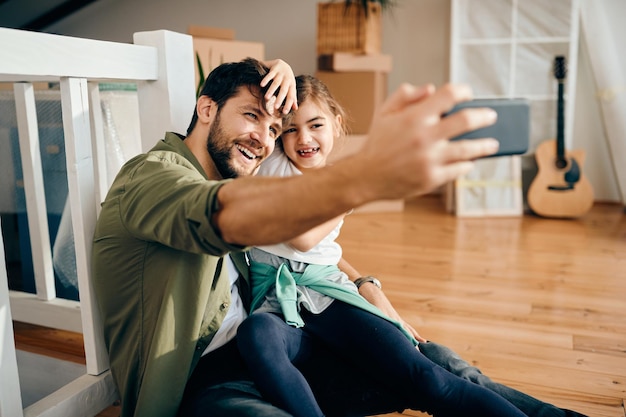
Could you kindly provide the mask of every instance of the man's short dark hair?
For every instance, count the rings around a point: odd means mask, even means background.
[[[247,87],[253,95],[260,94],[258,97],[260,101],[271,84],[261,89],[260,83],[270,69],[257,60],[252,58],[247,58],[239,62],[225,63],[220,65],[211,71],[207,77],[200,92],[200,96],[205,95],[217,103],[219,109],[232,97],[238,92],[241,87]],[[198,117],[196,108],[190,124],[187,130],[187,135],[189,135],[196,125]]]

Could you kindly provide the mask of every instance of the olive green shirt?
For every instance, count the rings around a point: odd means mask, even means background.
[[[230,245],[223,241],[211,221],[212,215],[217,208],[217,190],[226,182],[209,180],[197,160],[178,135],[169,133],[151,150],[128,161],[117,175],[103,204],[96,226],[92,256],[93,285],[103,320],[105,341],[109,354],[112,373],[121,397],[122,416],[174,416],[178,409],[186,382],[196,363],[220,326],[229,306],[230,288],[228,273],[223,256],[229,252],[244,281],[239,282],[245,307],[250,307],[247,291],[248,268],[241,247]]]

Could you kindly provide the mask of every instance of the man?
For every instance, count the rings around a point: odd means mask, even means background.
[[[425,193],[471,169],[471,160],[497,151],[497,142],[489,139],[450,143],[447,139],[494,122],[495,113],[487,109],[473,109],[444,118],[440,116],[458,102],[472,97],[469,88],[449,85],[437,91],[430,87],[401,86],[375,115],[364,151],[317,172],[292,178],[253,178],[260,163],[270,154],[281,131],[282,116],[266,103],[265,95],[277,92],[276,102],[281,103],[291,87],[292,70],[275,72],[283,63],[274,63],[272,71],[254,59],[237,63],[221,65],[208,76],[186,137],[170,132],[148,153],[135,157],[123,166],[103,203],[94,238],[93,257],[94,287],[102,314],[111,369],[122,399],[122,416],[283,416],[287,414],[262,400],[248,376],[234,342],[237,326],[243,319],[249,306],[248,267],[244,253],[248,246],[280,243],[357,206],[380,199],[396,199]],[[328,415],[361,415],[404,409],[403,402],[356,370],[320,353],[318,360],[303,369],[319,397],[320,404]],[[450,362],[445,350],[442,362]]]

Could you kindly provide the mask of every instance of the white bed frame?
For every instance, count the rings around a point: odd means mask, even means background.
[[[0,28],[0,82],[13,82],[28,218],[35,275],[36,295],[8,290],[7,267],[0,267],[0,417],[43,416],[76,417],[94,416],[109,406],[118,398],[109,369],[107,355],[103,342],[101,322],[90,282],[90,264],[92,237],[100,203],[107,190],[103,127],[98,82],[136,82],[138,94],[142,150],[148,150],[168,130],[184,132],[191,116],[195,100],[193,47],[190,35],[166,31],[139,32],[134,35],[134,44],[116,43]],[[42,172],[33,82],[59,82],[66,154],[69,197],[75,244],[80,302],[56,298]],[[12,320],[83,333],[86,358],[86,374],[32,405],[23,409],[17,367]],[[0,233],[0,265],[6,265],[4,247]],[[0,143],[0,152],[7,152],[7,144]]]

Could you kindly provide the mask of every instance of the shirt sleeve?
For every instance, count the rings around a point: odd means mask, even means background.
[[[219,255],[232,251],[243,250],[242,246],[229,244],[222,239],[212,220],[213,214],[218,210],[217,195],[219,188],[230,180],[218,181],[206,180],[188,160],[173,152],[154,152],[135,166],[130,166],[119,195],[119,210],[125,226],[130,233],[141,239],[157,242],[176,249],[189,252]]]

